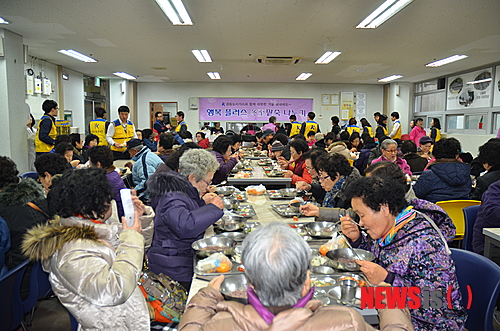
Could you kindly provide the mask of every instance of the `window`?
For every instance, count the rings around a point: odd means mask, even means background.
[[[494,113],[494,122],[493,133],[497,133],[500,127],[500,113]]]
[[[460,130],[464,129],[464,115],[450,115],[448,116],[447,117],[447,131],[452,130]]]
[[[474,130],[479,130],[486,129],[483,127],[484,117],[485,119],[485,114],[477,114],[479,115],[473,114],[475,115],[466,115],[465,118],[465,129]]]

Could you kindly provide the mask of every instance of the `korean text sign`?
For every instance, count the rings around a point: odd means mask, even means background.
[[[294,114],[300,122],[307,120],[307,113],[312,111],[313,99],[287,99],[265,98],[199,98],[199,111],[200,121],[212,122],[223,121],[252,122],[258,122],[260,121],[267,122],[270,116],[275,116],[278,122],[288,122],[290,115]]]

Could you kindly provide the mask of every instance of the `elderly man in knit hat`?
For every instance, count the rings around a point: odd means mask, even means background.
[[[284,145],[279,141],[277,140],[275,141],[274,141],[271,147],[271,153],[270,157],[274,159],[278,159],[282,154],[284,149]]]

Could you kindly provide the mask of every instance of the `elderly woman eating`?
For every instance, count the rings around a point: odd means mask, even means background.
[[[151,194],[151,204],[156,211],[154,239],[148,254],[148,264],[150,269],[157,274],[162,273],[181,283],[189,291],[193,273],[193,250],[190,245],[195,241],[202,238],[205,230],[223,216],[223,203],[220,197],[213,193],[206,193],[211,180],[220,165],[210,152],[200,149],[192,149],[187,151],[179,159],[179,172],[156,173],[150,177],[147,184]]]
[[[460,291],[453,261],[448,253],[448,248],[442,235],[435,224],[408,205],[402,185],[393,180],[382,178],[364,177],[357,180],[351,187],[348,194],[352,199],[351,203],[354,210],[360,218],[359,225],[365,227],[367,235],[360,233],[360,228],[347,216],[341,218],[341,229],[344,235],[349,238],[353,247],[357,247],[373,252],[376,258],[374,262],[357,261],[370,283],[377,284],[384,282],[397,286],[426,288],[430,291],[441,291],[444,304],[440,307],[411,309],[412,322],[416,330],[463,330],[466,317],[466,312],[462,305]],[[452,302],[447,302],[446,293]]]
[[[311,174],[309,172],[306,167],[305,161],[302,156],[305,152],[309,151],[309,147],[306,141],[301,139],[292,139],[289,144],[291,155],[290,161],[288,161],[283,157],[279,157],[278,162],[283,170],[287,170],[283,174],[285,178],[291,178],[292,184],[296,184],[297,182],[302,181],[306,182],[310,184],[312,180]]]
[[[387,161],[395,163],[407,174],[411,176],[412,174],[410,167],[405,160],[397,156],[398,152],[398,146],[396,141],[391,139],[385,139],[381,144],[381,149],[382,155],[378,158],[373,160],[372,163],[383,161]]]
[[[210,282],[207,287],[200,290],[191,300],[179,324],[178,331],[205,330],[279,330],[283,331],[308,330],[344,330],[363,331],[374,330],[371,326],[365,323],[362,316],[354,309],[339,305],[325,306],[318,300],[313,299],[314,290],[311,286],[310,275],[310,263],[311,255],[309,246],[295,231],[283,223],[276,222],[251,232],[242,243],[242,261],[245,266],[245,272],[249,285],[247,292],[249,305],[236,302],[224,301],[219,289],[224,276],[219,276]],[[380,326],[385,330],[414,330],[406,310],[379,310]]]

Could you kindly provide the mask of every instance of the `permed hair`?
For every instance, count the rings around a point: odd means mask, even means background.
[[[297,153],[301,153],[300,152],[304,153],[308,151],[309,149],[309,147],[306,141],[301,139],[293,139],[293,140],[289,142],[289,146],[294,148]]]
[[[405,194],[404,187],[398,182],[384,176],[385,177],[362,177],[358,179],[347,188],[346,194],[351,201],[354,198],[361,198],[363,203],[372,210],[376,212],[380,211],[382,205],[386,205],[393,216],[397,216],[408,204],[405,198]]]
[[[55,153],[45,153],[36,158],[35,163],[35,167],[37,172],[40,177],[45,177],[45,172],[46,172],[53,176],[57,174],[61,174],[68,169],[68,162],[64,157],[59,154]]]
[[[99,162],[102,168],[106,169],[112,166],[113,164],[113,154],[111,150],[106,146],[96,146],[87,150],[87,154],[90,160],[93,165],[97,166],[97,162]]]
[[[371,164],[365,171],[365,175],[368,177],[387,177],[401,184],[404,188],[406,193],[410,188],[410,186],[407,181],[406,175],[398,165],[392,162],[386,161],[381,161]]]
[[[353,169],[349,164],[347,160],[343,155],[336,153],[330,153],[321,156],[317,160],[315,166],[318,171],[323,171],[327,173],[334,181],[338,173],[342,176],[346,176],[350,175]]]
[[[500,141],[496,140],[491,140],[479,147],[479,151],[478,158],[481,162],[482,163],[488,163],[488,165],[493,166],[500,165]]]
[[[443,138],[435,143],[433,150],[433,156],[437,159],[455,159],[459,155],[461,151],[461,147],[460,143],[457,139],[453,138]]]
[[[213,151],[215,151],[223,155],[227,152],[228,148],[232,145],[232,141],[230,137],[223,135],[221,135],[215,139],[213,143]]]
[[[6,186],[10,184],[15,184],[19,182],[19,178],[18,176],[19,172],[16,165],[14,161],[8,157],[4,156],[0,156],[0,190]]]
[[[211,153],[203,149],[192,149],[187,151],[180,157],[179,162],[179,173],[187,178],[190,175],[194,175],[196,182],[203,180],[209,172],[216,172],[220,166],[220,165],[215,156]]]
[[[111,207],[111,199],[112,189],[106,176],[104,170],[97,168],[89,168],[75,171],[70,170],[64,173],[60,179],[53,184],[47,198],[51,215],[58,215],[63,218],[78,215],[91,219],[104,218],[106,213]]]
[[[253,287],[257,295],[264,306],[294,306],[302,296],[302,291],[310,265],[311,254],[309,246],[295,231],[281,222],[273,222],[252,232],[247,236],[242,245],[242,261],[245,266],[245,274],[249,282]]]

